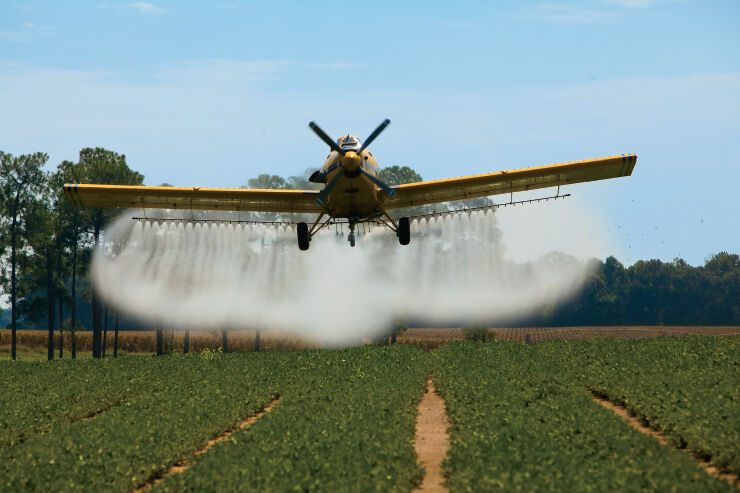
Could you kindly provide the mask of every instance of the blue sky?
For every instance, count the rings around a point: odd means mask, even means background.
[[[634,175],[628,178],[571,187],[573,203],[598,218],[599,234],[609,234],[617,257],[628,265],[638,259],[682,257],[695,266],[717,251],[740,251],[740,205],[735,197],[740,175],[740,29],[740,2],[623,0],[580,2],[243,2],[28,2],[8,0],[0,3],[0,149],[16,154],[44,151],[50,155],[50,168],[65,158],[75,160],[80,147],[101,146],[126,154],[130,166],[146,175],[146,184],[238,186],[264,171],[285,176],[320,166],[328,150],[305,126],[314,119],[333,137],[350,131],[363,138],[386,116],[394,122],[371,147],[381,165],[410,165],[427,180],[631,152],[640,156]]]

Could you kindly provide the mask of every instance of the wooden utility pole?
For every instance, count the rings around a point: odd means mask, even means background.
[[[75,229],[75,240],[73,246],[73,256],[71,290],[71,324],[70,328],[71,332],[71,358],[76,360],[76,284],[77,258],[77,240],[78,234],[76,226]]]
[[[104,306],[103,313],[103,328],[102,349],[101,354],[104,359],[105,357],[107,343],[108,321],[108,310],[107,306]]]
[[[255,340],[254,352],[259,352],[260,350],[260,332],[258,328],[256,331]]]
[[[161,326],[162,325],[158,325],[156,329],[156,352],[157,356],[161,356],[163,353],[163,330]]]
[[[59,300],[59,331],[60,335],[59,352],[59,358],[62,359],[63,357],[64,336],[63,323],[63,302],[60,295]]]
[[[228,351],[228,342],[227,331],[223,328],[221,332],[222,334],[222,351],[225,353],[229,352]]]
[[[115,325],[114,346],[114,358],[117,358],[118,349],[119,341],[119,317],[118,313],[116,313],[115,318]]]
[[[183,352],[184,354],[188,354],[189,350],[190,340],[190,331],[186,330],[184,335]]]

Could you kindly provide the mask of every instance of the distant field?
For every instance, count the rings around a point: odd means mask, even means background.
[[[531,343],[562,339],[587,339],[597,337],[609,337],[619,339],[636,339],[667,336],[702,335],[740,335],[740,326],[615,326],[611,327],[539,327],[517,328],[495,328],[489,329],[496,333],[496,339]],[[425,349],[434,349],[449,342],[465,339],[464,328],[410,328],[398,338],[398,342],[414,344]]]
[[[541,327],[519,328],[491,328],[497,339],[531,343],[562,339],[585,339],[597,337],[609,337],[619,339],[637,339],[667,336],[704,335],[740,335],[740,326],[616,326],[612,327]],[[409,328],[397,337],[397,342],[415,345],[426,350],[433,350],[447,343],[465,339],[464,328]],[[18,356],[24,359],[40,359],[46,357],[47,335],[46,331],[28,330],[17,330]],[[119,331],[119,351],[126,353],[156,353],[156,336],[154,331]],[[316,344],[291,335],[270,333],[262,333],[260,339],[260,351],[291,350],[317,348]],[[218,349],[222,344],[220,331],[190,331],[190,352],[199,352],[204,349]],[[255,346],[255,332],[228,331],[228,352],[252,352]],[[182,352],[185,334],[181,331],[164,331],[164,349],[167,353]],[[82,357],[89,356],[92,350],[92,331],[78,331],[76,335],[78,356]],[[10,329],[0,329],[0,358],[10,355]],[[64,331],[64,355],[69,358],[72,342],[70,331]],[[113,331],[108,331],[106,355],[113,355]],[[60,337],[57,331],[55,335],[55,347],[58,355]]]
[[[680,447],[710,461],[723,471],[740,472],[740,371],[740,337],[692,336],[628,340],[602,339],[549,341],[530,345],[500,340],[484,343],[458,340],[430,353],[408,344],[385,346],[368,345],[344,350],[308,350],[234,354],[206,351],[201,354],[32,362],[0,361],[0,491],[80,490],[95,491],[134,491],[147,484],[160,491],[410,491],[423,477],[412,446],[416,409],[430,374],[446,405],[450,421],[450,449],[442,467],[451,491],[738,491],[730,482],[712,476]],[[617,415],[593,401],[596,394],[623,406],[666,436],[675,447],[638,432]],[[237,424],[272,404],[272,409],[246,428]],[[204,449],[210,441],[233,431],[227,438]]]
[[[119,336],[119,351],[126,353],[156,353],[156,335],[154,331],[120,331]],[[19,353],[34,357],[41,350],[45,356],[48,337],[47,331],[31,330],[17,330],[17,344]],[[310,343],[289,335],[263,334],[260,338],[260,351],[272,351],[302,349],[312,347]],[[199,352],[205,349],[216,349],[222,346],[221,334],[217,331],[190,331],[190,352]],[[230,352],[249,352],[254,350],[255,342],[255,332],[235,332],[228,332],[228,344]],[[182,352],[183,348],[185,333],[181,331],[164,331],[164,352]],[[83,354],[92,352],[92,331],[77,331],[75,335],[77,351]],[[0,357],[10,353],[10,341],[11,331],[3,328],[0,332]],[[72,337],[70,331],[64,331],[64,356],[69,357],[72,346]],[[113,354],[114,340],[114,331],[108,331],[106,345],[106,356]],[[60,336],[56,331],[54,338],[55,353],[58,355]]]

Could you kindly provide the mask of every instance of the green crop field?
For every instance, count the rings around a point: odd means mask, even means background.
[[[730,483],[709,475],[689,454],[641,433],[592,399],[596,394],[621,404],[664,433],[672,443],[705,458],[723,470],[738,472],[740,461],[740,337],[674,337],[631,341],[603,339],[556,341],[527,345],[512,341],[454,342],[429,353],[411,345],[369,346],[344,350],[305,350],[285,352],[120,357],[116,359],[39,362],[0,362],[0,491],[132,491],[164,475],[153,491],[410,491],[423,477],[413,446],[415,416],[430,373],[446,404],[450,422],[451,446],[443,466],[450,491],[524,490],[571,491],[737,491]],[[196,457],[197,450],[275,401],[271,411]],[[189,466],[180,474],[167,474],[171,467],[184,462]]]

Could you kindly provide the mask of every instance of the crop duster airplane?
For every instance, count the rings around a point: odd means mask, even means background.
[[[410,242],[410,217],[392,218],[388,211],[394,209],[502,194],[554,187],[571,184],[632,175],[637,156],[630,154],[462,177],[391,186],[379,179],[379,167],[375,158],[367,148],[391,122],[387,118],[362,142],[351,134],[334,141],[313,121],[308,126],[332,149],[321,168],[309,177],[310,182],[326,184],[322,190],[246,189],[104,185],[88,184],[64,184],[64,190],[71,203],[78,206],[267,212],[288,213],[315,213],[319,216],[310,228],[306,222],[297,223],[298,246],[302,251],[309,248],[311,238],[325,226],[339,222],[348,224],[350,233],[348,238],[351,246],[355,245],[355,227],[362,223],[383,224],[395,232],[402,246]]]

